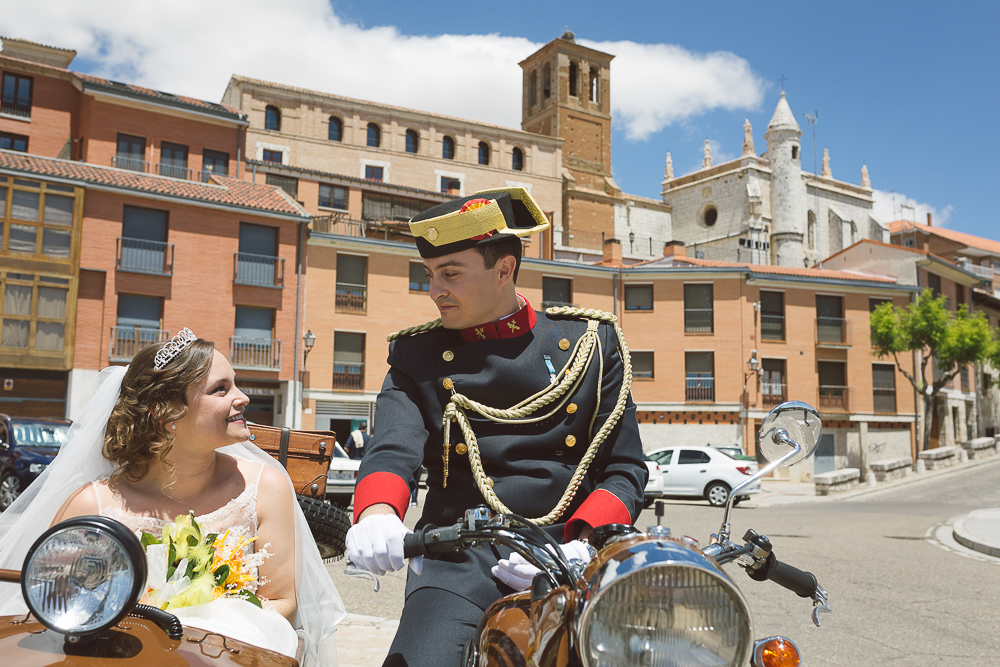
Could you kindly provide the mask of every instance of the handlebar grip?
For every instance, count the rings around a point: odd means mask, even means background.
[[[814,598],[818,584],[816,577],[810,572],[803,571],[791,565],[773,559],[769,566],[767,575],[768,579],[804,598]]]
[[[420,531],[405,535],[403,539],[403,554],[405,558],[411,558],[426,555],[423,538],[424,536],[424,531]]]

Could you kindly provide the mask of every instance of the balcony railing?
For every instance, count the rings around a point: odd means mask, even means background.
[[[186,167],[186,166],[167,163],[159,163],[156,167],[157,173],[162,176],[185,180],[192,180],[192,169]]]
[[[685,333],[713,333],[713,309],[699,309],[685,308]]]
[[[894,388],[879,388],[875,387],[873,391],[874,412],[879,413],[896,413],[896,392]]]
[[[959,264],[961,268],[978,276],[987,280],[994,280],[994,272],[993,267],[976,265],[968,261],[964,261]]]
[[[3,95],[0,99],[0,113],[20,117],[27,118],[31,118],[31,105],[30,100],[14,95]]]
[[[779,405],[787,400],[787,385],[783,383],[762,382],[761,389],[762,400],[765,407],[771,407]]]
[[[172,275],[172,270],[174,255],[174,245],[169,243],[124,237],[118,237],[117,242],[117,249],[116,268],[123,271],[161,275]]]
[[[820,385],[818,389],[819,407],[820,411],[833,412],[849,412],[849,404],[850,388],[842,386]]]
[[[237,284],[283,288],[284,259],[279,257],[246,253],[235,253],[234,260],[234,273],[233,282]]]
[[[231,337],[229,360],[234,369],[255,370],[281,370],[281,340],[267,338]]]
[[[121,169],[145,173],[150,173],[150,163],[139,158],[126,155],[116,155],[112,157],[112,166]]]
[[[817,345],[849,345],[849,328],[850,320],[839,318],[818,317],[816,320],[816,339]]]
[[[334,362],[332,385],[333,390],[362,391],[364,388],[364,381],[363,364],[359,363],[342,363]]]
[[[222,171],[208,170],[202,170],[198,172],[198,180],[203,183],[207,183],[211,177],[216,176],[227,176],[228,174]]]
[[[349,219],[346,212],[342,214],[334,214],[323,216],[314,216],[312,219],[312,230],[319,233],[325,233],[362,238],[366,237],[367,226],[367,222],[360,220]]]
[[[342,312],[362,313],[366,312],[366,299],[367,287],[364,285],[344,283],[337,282],[336,286],[335,309]]]
[[[715,402],[714,385],[714,378],[708,377],[695,378],[689,376],[686,380],[686,402]]]
[[[761,336],[763,340],[777,340],[781,341],[785,340],[785,315],[761,314]]]
[[[129,362],[140,350],[151,345],[169,340],[171,336],[171,332],[167,330],[155,329],[131,326],[113,326],[111,330],[109,357],[109,362]]]

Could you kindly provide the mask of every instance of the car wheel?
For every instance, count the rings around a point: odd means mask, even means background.
[[[309,526],[322,558],[326,559],[342,557],[346,550],[346,534],[351,525],[351,518],[345,510],[320,500],[298,494],[297,499]]]
[[[20,494],[21,490],[19,478],[12,472],[8,470],[0,478],[0,511],[6,510]]]
[[[730,487],[722,482],[713,482],[705,489],[705,497],[712,506],[719,507],[725,506],[729,497]]]

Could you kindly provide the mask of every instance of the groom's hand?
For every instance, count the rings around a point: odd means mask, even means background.
[[[370,513],[364,517],[348,531],[346,541],[349,557],[355,566],[369,571],[377,575],[383,575],[388,571],[396,571],[405,567],[406,563],[403,553],[403,537],[413,531],[406,527],[395,513]],[[410,565],[418,575],[422,569],[422,557],[411,559]]]

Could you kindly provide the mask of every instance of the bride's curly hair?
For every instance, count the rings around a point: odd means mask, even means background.
[[[209,373],[215,348],[214,343],[197,339],[167,363],[165,368],[158,370],[154,368],[155,355],[165,343],[157,344],[144,348],[134,356],[122,381],[120,396],[111,413],[105,433],[103,457],[117,467],[109,479],[113,483],[123,478],[136,483],[146,476],[154,459],[164,462],[172,447],[174,439],[170,423],[187,415],[186,393],[189,388],[205,379]]]

